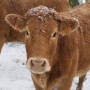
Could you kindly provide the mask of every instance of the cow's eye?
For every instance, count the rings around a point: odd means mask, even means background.
[[[57,37],[57,32],[54,32],[52,35],[53,38]]]
[[[26,31],[26,35],[29,35],[29,33],[30,32]]]
[[[26,31],[25,34],[27,36],[31,35],[30,34],[29,31]]]

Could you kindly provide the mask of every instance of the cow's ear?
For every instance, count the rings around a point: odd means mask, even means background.
[[[18,31],[23,32],[26,25],[26,19],[24,17],[17,14],[9,14],[5,17],[5,21],[14,29]]]
[[[66,13],[66,15],[62,14],[61,14],[57,20],[58,21],[59,33],[64,36],[67,35],[69,35],[76,30],[77,30],[78,26],[79,28],[79,24],[78,20],[72,17],[67,15]]]

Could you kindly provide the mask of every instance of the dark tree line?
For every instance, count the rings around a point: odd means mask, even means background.
[[[77,5],[79,5],[79,4],[78,0],[69,0],[71,7],[73,7]]]

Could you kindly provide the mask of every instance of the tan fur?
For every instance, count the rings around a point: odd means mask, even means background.
[[[79,50],[80,56],[79,54],[80,58],[79,62],[78,62],[80,66],[78,68],[78,75],[80,71],[83,75],[85,70],[86,71],[90,69],[90,64],[89,66],[90,60],[90,56],[89,58],[90,52],[90,41],[89,43],[90,39],[89,41],[90,37],[90,24],[89,26],[90,22],[90,12],[87,11],[90,10],[90,3],[87,4],[79,6],[81,7],[76,7],[75,9],[68,13],[62,14],[61,16],[63,17],[64,16],[68,17],[67,16],[78,19],[78,21],[80,25],[79,30],[78,28],[78,32],[79,36],[78,34],[79,42]],[[85,61],[88,60],[87,62]],[[83,64],[84,62],[84,66]],[[84,56],[81,56],[82,55]]]
[[[36,12],[28,18],[26,26],[28,30],[29,34],[26,34],[26,43],[25,41],[26,46],[27,56],[27,62],[30,66],[29,58],[34,57],[46,58],[48,61],[50,65],[51,69],[49,72],[46,72],[42,74],[38,74],[32,73],[32,76],[33,80],[36,90],[50,90],[55,89],[56,86],[58,89],[59,90],[70,90],[73,78],[76,76],[84,75],[89,69],[90,71],[90,12],[87,11],[90,11],[90,4],[86,4],[77,7],[70,11],[71,12],[63,13],[59,14],[58,12],[46,14],[44,16],[43,13],[38,14],[40,15],[35,15]],[[43,19],[43,20],[37,17],[41,16]],[[56,33],[56,35],[55,36],[52,34]],[[48,9],[49,11],[52,9]],[[19,30],[17,29],[16,29],[17,31]],[[28,35],[29,38],[27,38]],[[82,79],[81,82],[83,81]],[[63,29],[62,27],[63,25]],[[63,34],[64,32],[64,36]],[[27,17],[26,18],[27,20]],[[26,21],[25,22],[26,24]]]

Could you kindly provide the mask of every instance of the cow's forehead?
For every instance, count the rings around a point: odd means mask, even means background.
[[[47,32],[45,33],[52,33],[55,29],[56,31],[57,23],[55,20],[55,16],[57,13],[54,9],[46,7],[47,6],[41,6],[40,4],[40,6],[33,8],[27,11],[26,15],[24,16],[26,17],[28,21],[27,24],[30,31],[38,32],[41,33],[41,32],[43,33]]]
[[[43,18],[43,21],[41,16],[34,16],[30,18],[27,23],[28,27],[31,32],[45,33],[53,33],[53,31],[57,29],[57,23],[52,16],[46,17]]]

